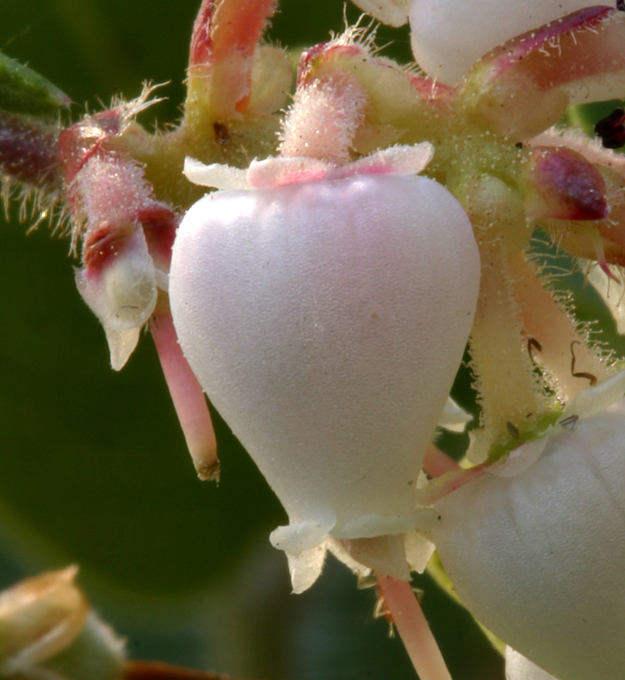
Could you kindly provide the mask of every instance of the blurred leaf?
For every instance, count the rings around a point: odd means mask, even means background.
[[[55,115],[61,107],[68,107],[72,100],[58,88],[36,72],[1,53],[0,54],[0,109],[11,113],[31,115],[39,117],[49,117]]]

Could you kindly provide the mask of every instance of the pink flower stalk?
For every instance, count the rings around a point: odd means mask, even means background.
[[[215,437],[205,399],[198,384],[180,353],[167,304],[168,276],[178,217],[167,204],[156,199],[140,165],[126,153],[120,140],[134,113],[145,105],[145,96],[141,100],[86,118],[61,133],[59,144],[67,185],[67,200],[76,224],[73,235],[74,242],[82,238],[82,268],[76,271],[76,282],[80,293],[103,325],[111,353],[111,362],[114,370],[120,370],[136,347],[141,330],[154,317],[151,327],[166,378],[195,467],[201,479],[218,479],[218,465]]]

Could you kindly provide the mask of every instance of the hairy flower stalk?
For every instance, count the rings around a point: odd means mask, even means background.
[[[427,0],[357,0],[358,6],[392,26],[410,21],[413,52],[424,74],[378,55],[372,36],[359,27],[301,52],[291,106],[281,113],[294,74],[283,50],[260,42],[276,0],[203,0],[193,31],[183,120],[170,131],[149,134],[135,121],[150,93],[62,128],[54,118],[68,99],[30,71],[0,61],[0,74],[11,84],[0,104],[0,164],[5,194],[13,183],[40,191],[37,210],[64,202],[83,261],[75,276],[80,293],[105,327],[114,369],[124,365],[145,326],[151,330],[198,475],[216,477],[215,442],[203,390],[239,438],[285,507],[290,521],[270,534],[273,545],[286,551],[294,592],[307,590],[320,575],[328,550],[360,575],[376,572],[380,590],[422,680],[448,680],[449,674],[408,584],[411,571],[423,571],[435,544],[449,576],[468,608],[508,644],[508,673],[512,680],[619,678],[622,673],[623,581],[619,570],[625,540],[622,507],[623,380],[608,352],[596,345],[539,257],[533,237],[539,228],[584,271],[624,328],[623,316],[613,286],[622,287],[625,261],[625,162],[609,148],[622,142],[622,108],[599,123],[595,142],[556,127],[570,104],[619,98],[625,93],[625,15],[614,7],[577,1],[507,2]],[[467,344],[479,412],[464,459],[457,465],[431,443],[437,426],[461,430],[469,419],[447,398]]]

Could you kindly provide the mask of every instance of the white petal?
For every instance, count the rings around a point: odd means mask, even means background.
[[[157,293],[156,273],[152,258],[149,254],[143,230],[137,226],[121,251],[114,257],[108,259],[100,269],[93,270],[85,268],[76,270],[75,277],[77,287],[82,297],[107,330],[120,331],[142,327],[149,319],[156,305]]]
[[[354,4],[368,14],[385,24],[397,27],[406,23],[411,0],[353,0]]]
[[[625,663],[625,570],[625,459],[623,442],[625,438],[625,398],[603,411],[550,438],[541,457],[521,474],[505,479],[487,474],[452,493],[435,505],[439,520],[431,533],[446,571],[466,607],[495,634],[550,673],[565,680],[622,680]]]
[[[290,184],[278,188],[212,193],[193,206],[180,226],[173,252],[170,286],[172,313],[182,350],[207,394],[256,462],[285,507],[295,533],[289,538],[284,529],[274,536],[295,546],[299,528],[308,523],[323,525],[329,517],[337,517],[331,535],[347,539],[403,532],[416,524],[415,487],[422,460],[464,352],[475,309],[479,284],[479,257],[471,226],[464,210],[445,188],[428,178],[401,175],[363,175],[348,179]],[[315,547],[309,543],[298,550]]]
[[[506,680],[559,680],[554,676],[550,675],[517,652],[510,647],[506,647],[505,655],[506,667]]]
[[[400,535],[384,535],[373,538],[360,538],[345,542],[349,554],[359,563],[377,572],[405,581],[410,580],[410,573],[404,546],[404,537]]]
[[[247,177],[247,170],[236,168],[228,165],[216,163],[207,165],[194,158],[186,157],[184,163],[183,173],[189,181],[197,185],[220,189],[244,189],[248,188]]]
[[[619,335],[625,335],[625,286],[623,280],[617,281],[608,278],[606,274],[601,270],[599,266],[589,268],[587,275],[587,280],[597,291],[607,306],[615,321]]]
[[[411,42],[416,61],[428,75],[446,84],[453,85],[466,74],[475,61],[496,47],[516,36],[593,4],[587,0],[498,0],[495,4],[490,0],[412,0],[409,16],[412,34]]]
[[[417,531],[409,531],[404,536],[404,545],[406,558],[411,570],[419,573],[423,573],[431,557],[435,550],[435,545],[422,534]]]
[[[529,442],[518,447],[511,452],[502,464],[497,464],[488,468],[488,472],[502,478],[513,477],[523,472],[536,462],[545,449],[550,434],[547,434],[539,439]]]
[[[310,588],[316,581],[321,574],[327,553],[327,548],[324,542],[311,549],[303,551],[297,554],[286,552],[287,556],[293,591],[295,594],[299,594]]]
[[[276,548],[292,554],[296,555],[314,548],[324,541],[329,533],[336,523],[336,519],[330,515],[319,520],[308,520],[279,527],[271,533],[270,538],[272,545]]]
[[[111,357],[111,367],[116,371],[121,370],[126,363],[136,347],[140,336],[140,328],[132,328],[124,330],[116,330],[106,326],[104,328]]]
[[[428,165],[434,154],[434,146],[428,142],[423,142],[415,145],[398,145],[378,151],[358,160],[335,169],[330,176],[335,179],[361,174],[385,172],[400,174],[419,174]]]

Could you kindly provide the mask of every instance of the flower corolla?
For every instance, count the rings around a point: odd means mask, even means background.
[[[431,158],[430,144],[388,150],[337,168],[311,158],[283,158],[253,163],[247,171],[187,162],[187,176],[200,184],[239,187],[208,194],[190,209],[180,226],[174,246],[169,291],[174,322],[183,352],[212,402],[251,455],[288,512],[290,524],[273,532],[271,542],[288,554],[295,591],[313,583],[323,564],[327,536],[349,542],[360,562],[378,568],[384,552],[398,554],[396,574],[408,579],[403,534],[419,524],[415,489],[425,451],[442,412],[464,350],[476,308],[480,274],[479,254],[467,214],[446,188],[429,178],[415,176]],[[380,536],[383,544],[366,544]]]
[[[451,0],[412,0],[409,12],[412,51],[418,64],[427,74],[443,83],[452,85],[458,82],[478,59],[493,49],[518,35],[540,27],[593,4],[586,0],[508,0],[494,3],[490,0],[471,0],[467,2],[455,2]]]
[[[454,85],[465,75],[476,61],[495,48],[516,36],[559,19],[576,11],[594,5],[587,0],[507,0],[494,3],[490,0],[468,0],[464,2],[456,2],[452,0],[353,0],[357,6],[383,23],[398,27],[409,19],[411,31],[411,46],[416,61],[427,75],[446,85]]]
[[[595,677],[610,680],[622,678],[625,654],[621,641],[625,632],[625,579],[622,566],[625,555],[625,505],[623,439],[625,427],[625,371],[592,388],[584,390],[567,407],[559,421],[543,438],[518,447],[502,465],[493,465],[491,472],[451,493],[436,504],[437,521],[431,535],[446,570],[464,604],[487,627],[538,666],[562,680],[584,680]]]

